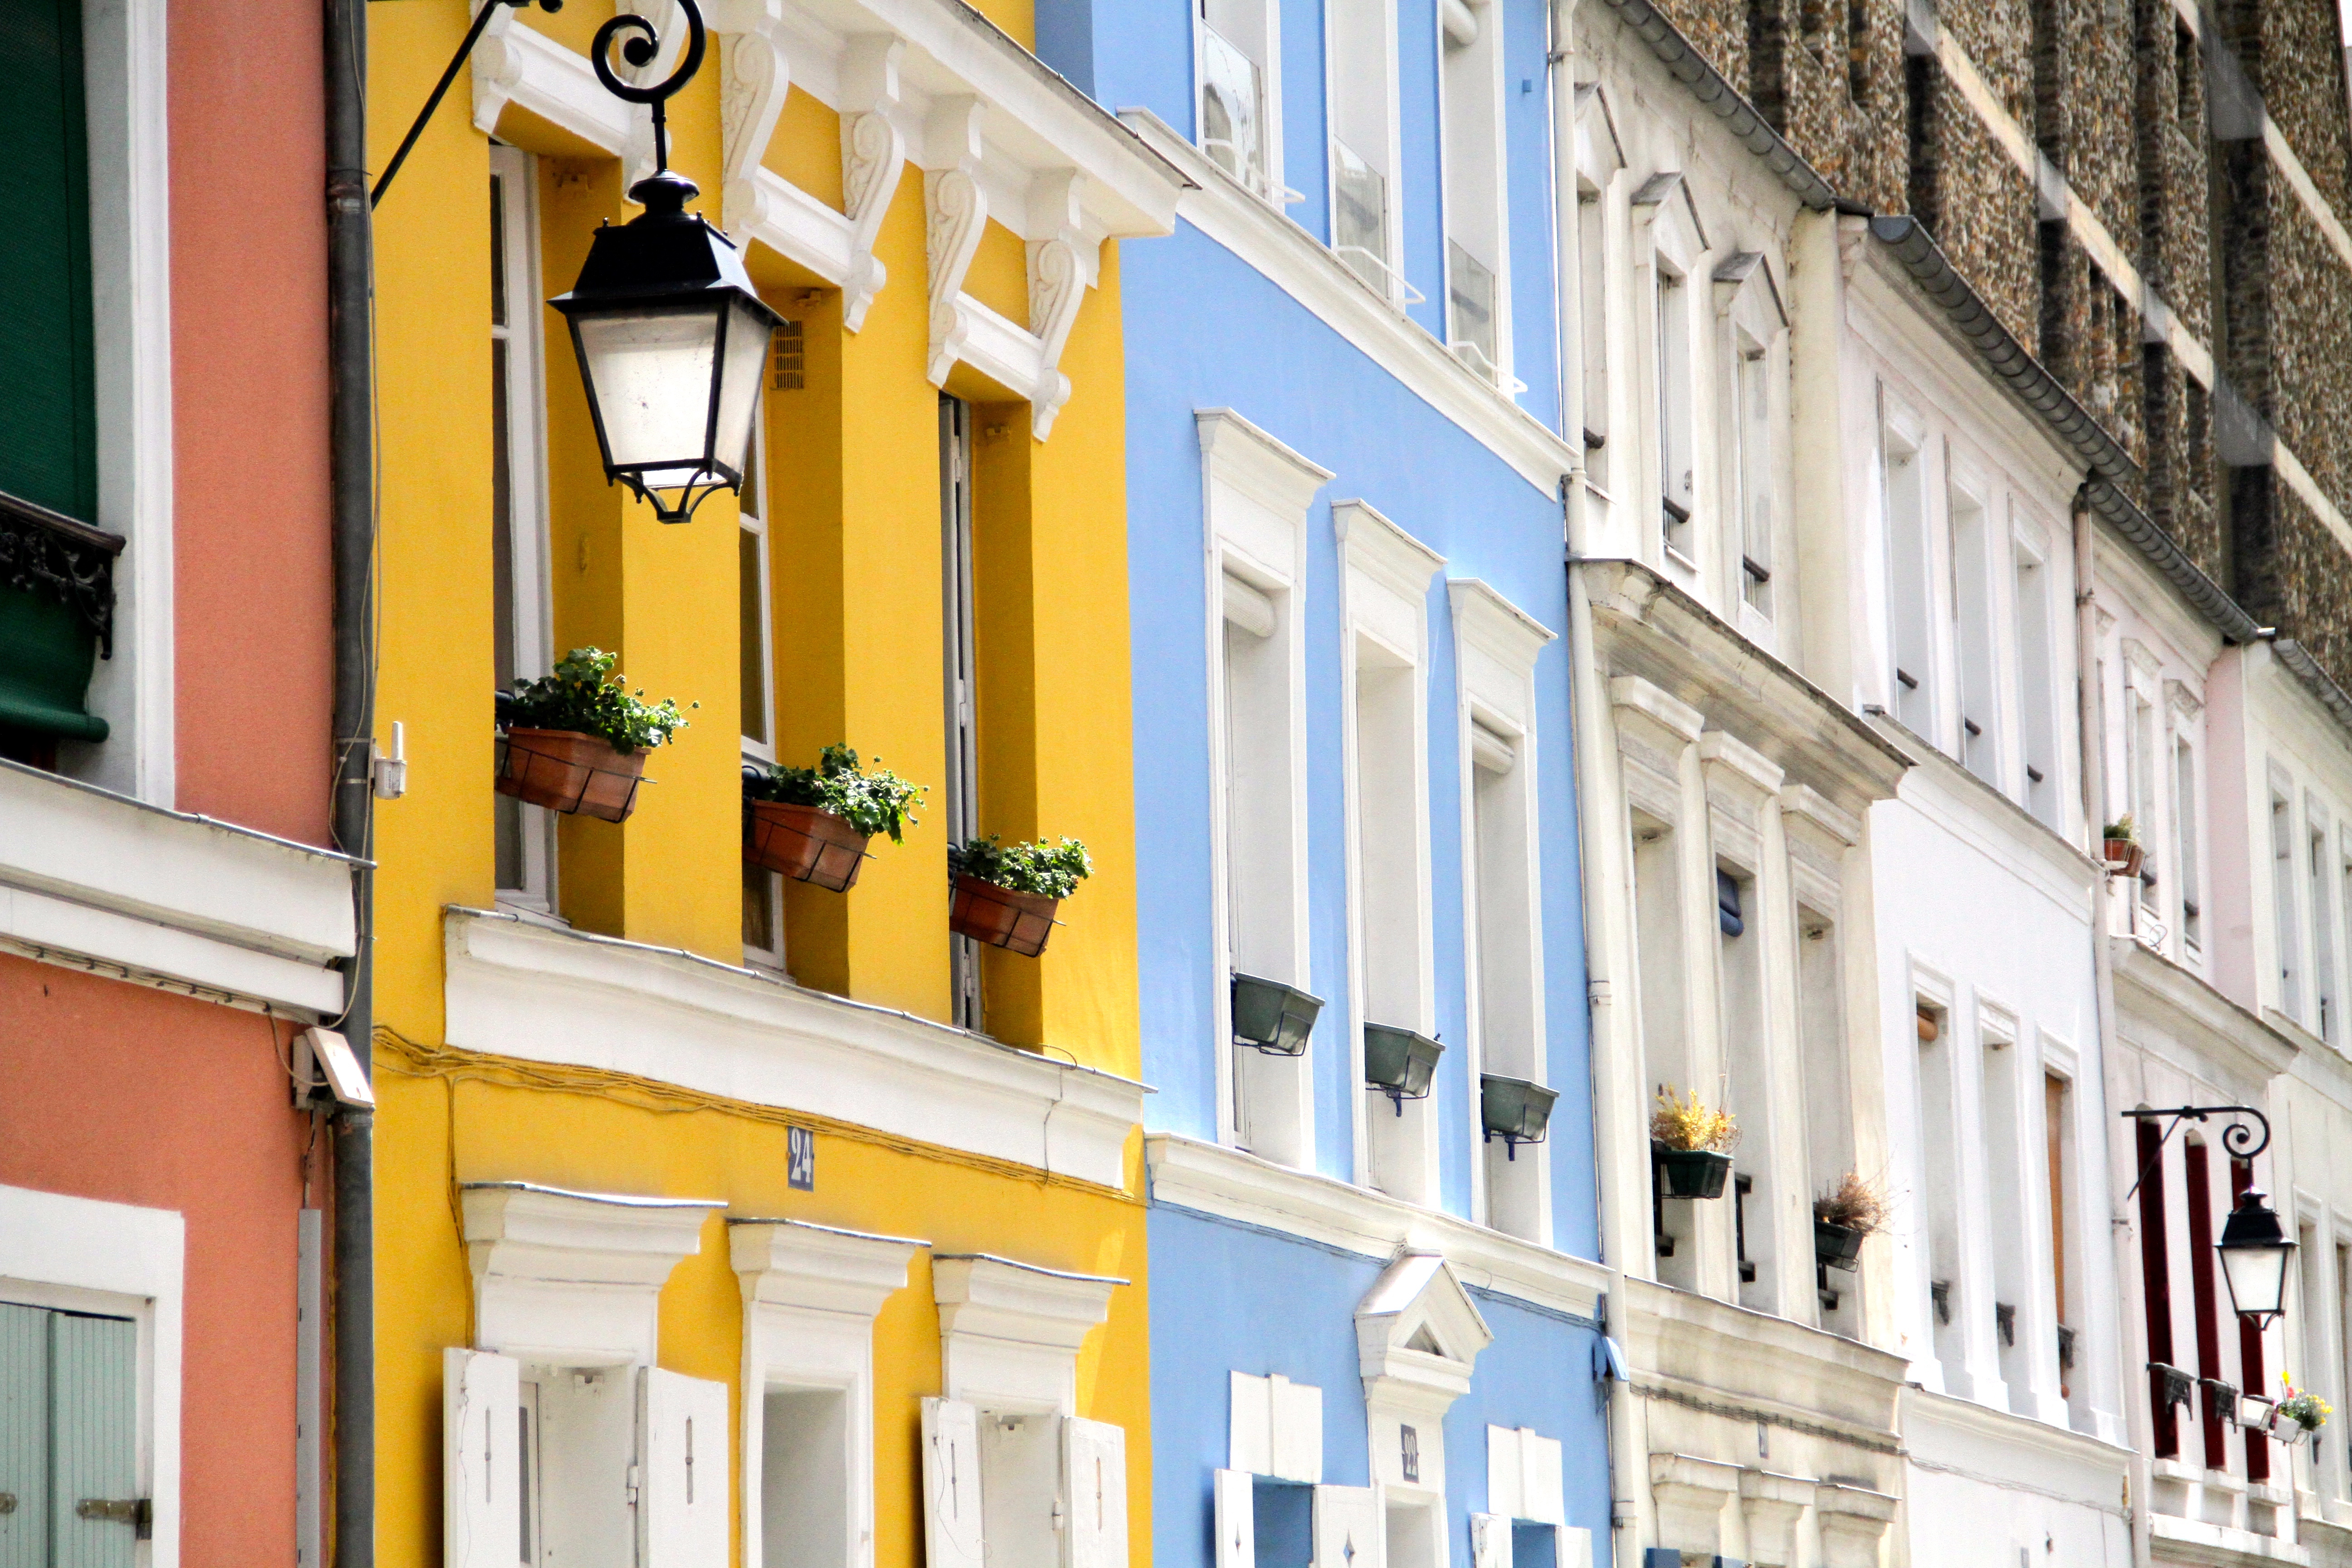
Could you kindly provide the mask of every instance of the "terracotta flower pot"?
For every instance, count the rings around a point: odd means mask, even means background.
[[[601,737],[577,731],[512,728],[499,738],[497,792],[552,811],[581,814],[617,824],[632,814],[646,756],[643,751],[622,752]]]
[[[856,884],[871,836],[858,832],[842,816],[814,806],[763,801],[747,803],[743,852],[746,862],[829,890],[844,892]]]
[[[2108,837],[2103,843],[2103,858],[2111,875],[2136,877],[2139,874],[2144,859],[2144,847],[2132,840]]]
[[[959,934],[1029,957],[1042,954],[1054,925],[1059,900],[1011,890],[966,874],[956,878],[950,916],[950,928]]]

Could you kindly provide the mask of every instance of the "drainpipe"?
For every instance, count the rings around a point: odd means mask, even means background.
[[[2132,1371],[2147,1364],[2146,1323],[2135,1304],[2143,1300],[2139,1272],[2137,1225],[2128,1210],[2111,1211],[2110,1231],[2124,1366],[2122,1396],[2132,1451],[2127,1469],[2129,1526],[2135,1568],[2147,1568],[2152,1555],[2149,1497],[2153,1429],[2143,1378]],[[2086,833],[2099,826],[2104,809],[2104,688],[2097,679],[2097,609],[2094,582],[2094,542],[2096,525],[2084,488],[2077,492],[2072,513],[2075,591],[2082,803]],[[2122,1078],[2112,958],[2109,943],[2111,879],[2101,874],[2091,889],[2095,992],[2103,1071],[2102,1121],[2109,1109],[2138,1101]],[[2102,1140],[2108,1152],[2108,1192],[2119,1194],[2127,1190],[2137,1156],[2133,1144],[2109,1135]]]
[[[366,174],[365,0],[324,0],[325,194],[328,237],[328,331],[334,663],[331,826],[336,847],[362,862],[372,859],[373,454],[372,433],[372,239]],[[374,1568],[374,1387],[373,1268],[373,1113],[345,1105],[337,1111],[334,1142],[334,1223],[333,1562],[337,1568]],[[345,966],[347,1008],[342,1028],[372,1077],[372,867],[354,868],[356,951]]]
[[[1589,1062],[1594,1120],[1595,1191],[1601,1259],[1610,1271],[1601,1333],[1622,1335],[1626,1299],[1622,1264],[1631,1241],[1616,1234],[1606,1190],[1615,1168],[1612,1096],[1622,1089],[1604,1068],[1604,1043],[1621,1028],[1612,983],[1613,931],[1605,913],[1610,910],[1615,791],[1602,786],[1613,748],[1602,721],[1607,700],[1597,659],[1589,584],[1580,568],[1589,548],[1585,487],[1581,284],[1573,39],[1574,0],[1551,0],[1548,9],[1548,76],[1552,136],[1554,249],[1562,432],[1576,457],[1561,482],[1568,596],[1568,645],[1574,751],[1586,763],[1579,782],[1580,884],[1585,912]],[[1612,1562],[1627,1565],[1639,1561],[1639,1506],[1633,1492],[1643,1462],[1633,1395],[1624,1380],[1608,1378]]]

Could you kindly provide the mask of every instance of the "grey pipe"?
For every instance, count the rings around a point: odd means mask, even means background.
[[[372,237],[366,173],[366,0],[324,0],[325,172],[329,279],[330,438],[334,658],[332,831],[337,847],[363,863],[354,869],[356,949],[347,964],[344,1030],[363,1066],[372,1061],[373,847],[373,563],[374,538],[372,356]],[[347,1106],[337,1116],[334,1143],[334,1561],[338,1568],[373,1568],[375,1558],[375,1412],[373,1277],[373,1115]]]

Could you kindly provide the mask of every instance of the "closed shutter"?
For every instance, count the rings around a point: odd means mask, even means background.
[[[638,1510],[639,1568],[728,1568],[730,1542],[729,1385],[654,1368],[640,1369],[638,1414],[640,1486]]]
[[[925,1500],[926,1568],[983,1568],[982,1506],[977,1409],[962,1401],[927,1397],[922,1402],[922,1456]]]
[[[1512,1520],[1507,1515],[1496,1513],[1473,1513],[1470,1517],[1473,1568],[1514,1568]]]
[[[47,1405],[49,1313],[37,1309],[0,1304],[0,1492],[9,1500],[0,1514],[0,1568],[47,1568],[48,1470]]]
[[[50,1522],[55,1568],[132,1568],[145,1519],[137,1474],[136,1328],[127,1320],[54,1312],[49,1315],[50,1434]]]
[[[1069,1568],[1125,1568],[1128,1555],[1126,1505],[1127,1481],[1123,1428],[1114,1425],[1073,1416],[1063,1423],[1065,1492],[1069,1526],[1067,1559]]]
[[[86,522],[96,522],[96,451],[91,340],[86,121],[79,0],[10,0],[0,7],[0,211],[7,214],[8,236],[0,248],[0,489]]]
[[[1490,1512],[1507,1519],[1521,1516],[1525,1512],[1522,1501],[1522,1458],[1520,1429],[1490,1426],[1486,1427],[1487,1449],[1487,1506]]]
[[[1373,1488],[1324,1485],[1314,1488],[1312,1516],[1313,1555],[1311,1568],[1383,1568],[1384,1541],[1381,1515]]]
[[[1565,1524],[1562,1447],[1559,1440],[1549,1438],[1526,1428],[1519,1433],[1522,1466],[1521,1503],[1518,1518],[1557,1526]]]
[[[519,1397],[519,1364],[509,1357],[453,1347],[445,1349],[443,1445],[444,1459],[445,1568],[510,1568],[523,1561],[521,1498],[526,1477]]]
[[[1215,1538],[1214,1568],[1255,1568],[1255,1476],[1248,1471],[1234,1469],[1214,1470],[1213,1501]]]
[[[1319,1483],[1323,1478],[1321,1390],[1315,1386],[1292,1383],[1278,1375],[1271,1378],[1272,1475],[1282,1479],[1310,1484]]]

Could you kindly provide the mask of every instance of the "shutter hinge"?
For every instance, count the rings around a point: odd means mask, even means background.
[[[82,1499],[77,1503],[76,1515],[83,1520],[130,1524],[134,1527],[136,1540],[152,1539],[152,1500],[147,1499],[125,1500]]]
[[[635,1507],[640,1500],[640,1466],[633,1461],[628,1468],[626,1474],[625,1497],[629,1506]]]

